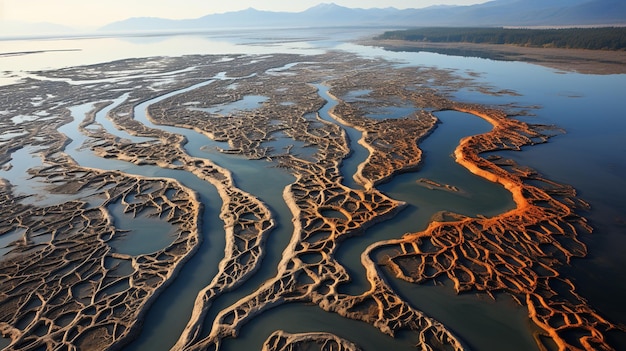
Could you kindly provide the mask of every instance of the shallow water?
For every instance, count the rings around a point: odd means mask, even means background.
[[[110,111],[117,107],[121,104],[130,96],[126,93],[115,99],[107,106],[97,113],[95,120],[98,123],[108,132],[113,135],[120,138],[129,140],[134,143],[139,143],[154,140],[153,138],[143,137],[133,135],[115,126],[112,120],[108,115]]]
[[[367,114],[366,117],[377,119],[396,119],[405,118],[413,114],[417,109],[409,102],[404,105],[400,106],[391,106],[381,107],[374,109],[373,113]]]
[[[167,349],[174,343],[188,319],[197,292],[211,281],[217,270],[217,265],[223,256],[224,240],[223,223],[219,217],[221,202],[216,190],[213,186],[184,171],[170,170],[148,165],[137,166],[130,163],[111,159],[96,158],[88,149],[80,148],[87,137],[78,132],[78,125],[86,113],[92,108],[91,103],[72,108],[73,121],[58,129],[73,139],[64,150],[82,166],[91,167],[108,170],[121,170],[127,173],[150,177],[164,177],[177,179],[184,185],[196,191],[203,204],[202,222],[204,226],[201,235],[201,242],[197,252],[179,273],[178,277],[163,292],[160,299],[157,299],[152,308],[148,311],[142,332],[137,340],[128,347],[128,349]],[[140,252],[153,249],[152,243],[144,241],[135,241],[131,243],[121,241],[118,248],[124,251]],[[102,119],[106,111],[102,110],[96,116],[97,121]]]
[[[418,172],[414,172],[403,174],[393,181],[380,187],[385,192],[394,198],[397,198],[430,213],[435,208],[474,217],[478,215],[494,216],[515,207],[511,194],[500,185],[484,179],[473,174],[455,162],[453,154],[456,147],[461,139],[466,136],[480,134],[491,130],[493,126],[480,118],[470,114],[454,111],[442,111],[434,114],[440,121],[433,133],[419,144],[423,152],[423,160]],[[432,190],[416,185],[418,178],[429,179],[458,188],[457,192],[437,190]]]
[[[259,107],[259,105],[268,100],[268,98],[264,96],[256,95],[249,95],[242,98],[242,99],[234,102],[220,105],[213,106],[209,108],[204,108],[190,107],[187,109],[192,110],[201,111],[213,114],[226,115],[239,111],[252,110]]]
[[[491,130],[491,125],[478,117],[455,111],[446,111],[435,113],[441,122],[432,134],[420,144],[423,154],[423,164],[417,171],[404,173],[394,177],[392,181],[378,186],[382,192],[394,199],[406,202],[407,206],[394,218],[379,224],[366,231],[363,239],[350,240],[337,251],[337,258],[348,267],[349,270],[358,274],[353,274],[355,281],[344,291],[356,294],[362,293],[369,285],[365,279],[365,271],[360,262],[360,254],[371,244],[378,241],[397,238],[408,232],[415,232],[425,229],[433,215],[441,211],[450,211],[468,216],[484,215],[493,216],[504,212],[515,207],[511,194],[498,184],[487,181],[473,174],[455,162],[452,154],[460,139],[466,136],[482,133]],[[416,182],[422,178],[427,178],[443,184],[458,186],[462,191],[457,193],[425,188]],[[457,123],[464,128],[456,128]]]
[[[424,153],[423,165],[416,171],[398,175],[390,182],[377,187],[392,198],[407,202],[407,207],[395,217],[366,230],[363,236],[346,240],[337,251],[336,258],[346,267],[352,278],[352,283],[341,287],[340,291],[352,294],[361,294],[369,287],[364,268],[360,263],[360,255],[370,244],[383,240],[397,238],[408,232],[415,232],[425,229],[434,214],[440,211],[451,211],[469,216],[480,214],[491,216],[497,215],[515,207],[511,194],[498,184],[487,181],[474,175],[454,161],[452,153],[461,138],[491,130],[491,125],[478,117],[455,111],[443,111],[435,114],[440,121],[433,133],[419,145]],[[387,277],[392,286],[415,307],[447,325],[473,348],[480,350],[489,349],[526,350],[534,349],[534,342],[528,325],[526,310],[505,300],[497,303],[474,295],[455,296],[452,287],[418,286]],[[458,193],[427,189],[417,184],[419,178],[427,178],[443,184],[458,186],[463,190]],[[498,331],[495,333],[485,333],[485,331]]]
[[[411,284],[396,282],[400,293],[420,309],[426,300],[455,307],[441,310],[433,309],[433,316],[455,321],[459,330],[470,326],[469,341],[480,349],[496,345],[507,346],[510,340],[515,340],[518,347],[510,350],[528,350],[534,345],[527,322],[525,310],[508,302],[496,303],[471,296],[463,296],[456,302],[449,300],[456,297],[449,287],[444,295],[438,290],[425,288],[414,292]],[[282,329],[290,332],[307,331],[333,331],[359,343],[365,351],[391,347],[398,350],[413,350],[409,334],[393,339],[377,331],[363,340],[363,328],[374,328],[362,322],[346,320],[311,306],[294,303],[271,310],[253,319],[243,327],[237,339],[224,341],[224,350],[259,349],[264,340],[273,330]],[[476,193],[465,194],[470,200],[455,207],[461,212],[473,213],[472,204],[483,201],[481,213],[497,214],[514,207],[510,194],[499,185],[478,178],[454,162],[450,155],[461,137],[491,130],[491,125],[477,117],[454,111],[441,112],[442,125],[458,123],[464,126],[463,130],[443,126],[429,138],[432,142],[424,145],[424,149],[436,161],[430,161],[438,167],[429,167],[426,174],[436,180],[446,180],[452,172],[454,180],[461,183],[469,177],[472,186],[477,183]],[[380,224],[368,230],[360,237],[346,240],[336,254],[338,260],[346,265],[354,280],[347,287],[342,287],[342,291],[355,294],[363,292],[368,286],[363,268],[360,264],[360,253],[370,244],[377,241],[401,236],[405,232],[419,229],[427,224],[427,219],[441,209],[437,201],[432,203],[417,196],[424,204],[428,204],[428,208],[409,202],[409,208],[398,214],[400,218]],[[237,292],[220,298],[214,305],[214,313],[209,314],[207,321],[211,321],[219,310],[228,306],[244,296],[244,292]],[[418,187],[414,181],[422,175],[421,171],[404,175],[413,187]],[[254,279],[244,285],[252,290],[244,289],[249,294],[260,280]],[[430,199],[445,196],[445,192],[429,190],[432,195]],[[493,337],[490,330],[498,330],[501,337]],[[330,117],[322,110],[320,116],[326,119]],[[469,317],[464,314],[469,311],[473,314]],[[302,317],[304,312],[307,317],[305,322]],[[324,90],[319,92],[324,98]],[[328,104],[327,108],[332,108],[333,104]],[[519,330],[529,330],[524,333]]]
[[[333,118],[329,113],[337,104],[337,101],[333,99],[329,92],[329,87],[322,84],[313,84],[318,89],[318,93],[327,103],[320,109],[319,114],[320,118],[335,124],[338,124],[346,133],[351,153],[341,162],[340,171],[343,177],[342,183],[346,186],[355,189],[360,189],[363,187],[355,181],[353,177],[356,174],[358,166],[365,161],[369,154],[369,151],[357,142],[362,138],[362,132],[359,131],[349,126],[342,124]]]
[[[159,218],[149,217],[149,214],[141,214],[136,217],[129,213],[124,213],[124,206],[120,203],[115,203],[107,206],[107,210],[110,212],[114,219],[113,223],[119,231],[108,243],[116,252],[135,256],[138,255],[154,253],[170,245],[176,239],[174,226]]]
[[[363,322],[346,319],[334,313],[326,312],[315,306],[298,303],[293,303],[274,308],[263,313],[256,317],[253,322],[246,324],[235,339],[225,339],[222,346],[224,351],[252,350],[260,350],[263,343],[271,333],[279,328],[291,333],[317,331],[329,332],[359,344],[363,351],[375,351],[388,349],[393,350],[406,351],[415,350],[407,337],[392,338],[382,333],[374,327]]]
[[[476,117],[456,112],[441,112],[444,123],[459,123],[463,126],[462,130],[451,128],[444,128],[449,133],[438,133],[438,138],[429,138],[434,145],[426,145],[425,152],[433,151],[432,157],[445,158],[447,162],[432,162],[439,166],[429,170],[426,174],[436,180],[444,181],[447,175],[454,173],[461,174],[451,177],[462,184],[466,177],[477,178],[470,182],[470,186],[482,180],[455,163],[449,156],[461,137],[490,130],[490,125]],[[283,229],[279,246],[270,241],[267,246],[274,249],[268,252],[267,257],[260,272],[235,291],[224,295],[216,300],[206,318],[205,333],[209,331],[211,322],[219,311],[246,295],[252,292],[266,279],[272,277],[275,272],[276,264],[280,257],[278,247],[285,247],[288,237],[289,231],[294,229],[290,226],[284,226],[286,219],[291,216],[283,202],[274,197],[281,191],[274,180],[264,184],[273,207],[283,208],[278,218],[280,224],[278,230]],[[176,312],[169,306],[163,312],[149,312],[149,320],[144,327],[146,331],[137,342],[131,344],[130,348],[136,350],[172,342],[175,338],[177,327],[173,330],[167,327],[175,323],[184,323],[184,313]],[[336,257],[341,261],[346,261],[347,269],[354,274],[354,282],[345,287],[346,292],[359,293],[366,289],[365,273],[359,261],[359,255],[367,245],[373,242],[389,238],[388,233],[394,233],[393,238],[403,234],[396,231],[379,231],[371,230],[366,233],[366,240],[352,239],[356,244],[346,242],[343,246],[349,248],[344,251],[340,249]],[[185,89],[151,100],[136,107],[135,111],[135,118],[153,128],[162,128],[168,131],[185,135],[190,140],[185,149],[193,156],[203,156],[199,152],[202,142],[207,142],[206,137],[194,131],[175,127],[165,127],[153,124],[146,118],[145,111],[148,105],[190,89]],[[247,164],[264,161],[249,161],[235,156],[225,155],[218,158],[222,166],[231,169],[235,169],[234,175],[240,174],[238,184],[244,179],[259,179],[258,169],[248,172],[242,172],[242,163]],[[497,201],[483,200],[485,204],[499,209],[493,213],[499,213],[513,206],[508,192],[501,189],[490,196]],[[337,320],[336,324],[328,324],[327,313],[317,309],[315,313],[320,315],[319,320],[326,320],[326,328],[330,327],[334,330],[340,329],[349,335],[356,336],[362,327],[360,322],[351,322],[355,327],[351,333],[345,329],[345,321],[337,316],[332,320]],[[503,307],[493,304],[476,308],[482,312],[481,316],[488,315],[496,323],[506,325],[513,330],[520,325],[511,324],[511,319],[501,318],[494,318]],[[232,349],[246,349],[255,343],[260,345],[266,337],[255,332],[251,339],[243,338],[227,342],[225,345],[234,345]],[[291,304],[286,307],[280,307],[281,315],[280,321],[300,318],[300,304]],[[328,95],[327,88],[320,85],[320,95],[329,101],[320,112],[320,117],[330,121],[336,123],[327,113],[336,104]],[[264,318],[254,318],[244,329],[257,330],[259,322],[263,324],[264,329],[274,330],[282,328],[275,323],[264,322]],[[377,332],[377,336],[369,337],[368,346],[389,344],[389,337]],[[359,145],[360,150],[351,155],[351,159],[357,164],[365,160],[367,156],[367,151]],[[492,194],[490,187],[502,188],[499,185],[485,181],[478,190],[479,194]],[[398,216],[404,218],[406,230],[416,230],[416,219],[404,216],[404,212]],[[438,201],[426,201],[422,199],[422,203],[431,203],[429,217],[438,210],[451,208],[440,208]],[[408,340],[398,339],[393,342],[401,349],[413,349]],[[439,196],[445,196],[445,192],[430,190],[430,200]],[[471,193],[465,193],[471,199],[463,206],[471,208],[468,204],[476,202]],[[268,199],[258,192],[260,187],[254,186],[254,194],[263,199]],[[416,196],[409,202],[413,207],[420,196]],[[389,224],[396,230],[397,225],[393,219]],[[352,130],[360,136],[360,132],[346,126],[341,127]],[[343,167],[344,176],[352,174]],[[448,318],[455,318],[453,313],[448,313]],[[356,144],[355,140],[351,140],[351,145]],[[427,213],[420,208],[420,213]],[[409,180],[414,184],[416,180]],[[415,173],[423,176],[421,172]],[[361,340],[355,339],[360,344]],[[498,196],[504,197],[499,200]],[[231,349],[229,346],[224,349]],[[428,222],[424,220],[424,225]],[[462,203],[459,208],[463,207]]]

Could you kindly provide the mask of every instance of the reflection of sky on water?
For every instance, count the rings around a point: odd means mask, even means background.
[[[479,73],[477,81],[486,83],[496,90],[504,89],[516,91],[522,96],[498,96],[486,95],[471,89],[463,89],[453,95],[455,100],[492,105],[514,103],[522,107],[527,106],[535,116],[520,118],[530,123],[551,124],[565,129],[567,135],[555,137],[549,144],[525,149],[525,153],[507,153],[521,159],[520,162],[534,167],[559,180],[581,188],[593,187],[596,194],[624,193],[621,199],[626,199],[626,186],[618,186],[613,190],[609,190],[612,183],[599,183],[595,181],[598,177],[605,177],[616,169],[626,169],[626,159],[621,157],[626,151],[623,141],[626,125],[621,106],[626,99],[626,75],[597,75],[570,73],[563,73],[557,70],[527,63],[496,61],[481,58],[449,56],[425,52],[389,52],[379,48],[365,47],[352,44],[342,44],[339,48],[373,57],[384,57],[409,64],[435,66],[454,69],[461,73],[470,71]],[[623,179],[613,179],[619,184],[626,185]],[[605,168],[587,167],[581,165],[598,165]]]
[[[0,135],[0,142],[9,140],[23,136],[28,134],[28,132],[24,131],[12,131],[10,130],[1,134]]]
[[[0,258],[8,254],[12,250],[13,246],[11,244],[23,238],[26,232],[26,228],[16,228],[0,236]],[[0,342],[0,346],[2,345]]]
[[[278,154],[287,152],[299,158],[314,162],[314,156],[318,149],[315,145],[310,145],[301,141],[292,139],[292,137],[286,135],[282,130],[273,134],[272,135],[273,140],[263,143],[263,147],[268,147]]]
[[[252,110],[258,108],[263,103],[268,100],[268,97],[259,95],[245,95],[242,99],[229,103],[217,105],[208,108],[188,107],[189,110],[201,111],[213,114],[217,114],[226,115],[235,113],[237,111],[241,111]]]
[[[31,51],[35,48],[46,50],[80,49],[80,51],[60,51],[5,57],[0,58],[4,70],[18,71],[22,70],[26,71],[44,69],[51,69],[106,62],[128,57],[146,57],[166,55],[177,56],[191,54],[251,53],[268,53],[277,51],[275,47],[270,48],[259,46],[252,47],[239,46],[231,42],[225,41],[213,40],[196,36],[173,36],[157,42],[147,42],[135,43],[116,38],[103,38],[27,41],[4,41],[2,51],[9,52]]]
[[[257,30],[219,30],[204,32],[169,34],[148,33],[115,37],[110,36],[52,39],[12,40],[0,40],[2,46],[0,53],[38,52],[24,55],[0,56],[0,63],[3,71],[28,71],[59,68],[106,62],[130,57],[177,56],[195,54],[272,54],[277,53],[316,54],[323,53],[325,49],[337,46],[340,40],[357,38],[375,31],[371,29],[357,29],[351,30],[331,29],[315,29],[265,30],[261,32]],[[16,79],[5,73],[0,78],[0,84],[8,84]],[[47,50],[60,50],[56,51],[40,52]]]
[[[382,120],[385,119],[398,119],[410,117],[416,110],[414,106],[407,104],[408,105],[394,106],[389,106],[374,108],[372,111],[373,113],[366,114],[366,117]]]
[[[136,143],[147,142],[155,140],[155,138],[136,136],[118,128],[108,116],[109,112],[124,102],[128,97],[130,93],[126,93],[113,100],[112,103],[96,113],[94,122],[99,124],[109,133],[122,139],[126,139]],[[85,117],[83,112],[80,108],[71,115],[81,120]]]
[[[93,192],[87,191],[83,191],[76,194],[65,194],[51,193],[46,189],[50,187],[50,184],[44,182],[42,178],[33,178],[28,172],[29,169],[43,166],[41,157],[38,153],[38,149],[33,147],[24,147],[12,153],[9,163],[12,166],[7,170],[0,168],[0,178],[8,179],[13,187],[12,191],[14,195],[23,196],[29,196],[20,201],[25,204],[33,204],[40,206],[59,204],[69,201],[89,196]]]
[[[370,100],[367,96],[372,92],[372,90],[366,89],[362,89],[358,90],[354,90],[349,92],[340,98],[347,102],[366,101]]]

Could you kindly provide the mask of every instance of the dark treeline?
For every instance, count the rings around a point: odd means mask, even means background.
[[[435,27],[431,28],[421,28],[386,32],[378,37],[378,39],[393,39],[413,41],[436,42],[460,42],[494,44],[508,44],[533,47],[573,48],[595,50],[626,50],[626,27],[582,28],[548,29],[528,29],[455,27]]]

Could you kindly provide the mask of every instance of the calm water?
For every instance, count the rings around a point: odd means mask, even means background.
[[[71,49],[81,49],[0,58],[0,84],[9,84],[32,70],[105,62],[119,58],[164,55],[239,53],[261,54],[278,52],[316,54],[328,49],[338,49],[373,57],[383,57],[411,65],[422,65],[453,69],[462,75],[469,71],[480,73],[478,80],[499,89],[512,89],[521,96],[490,96],[469,90],[461,90],[453,97],[461,101],[541,107],[532,110],[535,116],[521,118],[525,121],[556,125],[567,130],[545,144],[502,154],[537,170],[551,179],[573,185],[582,197],[593,206],[585,215],[594,228],[594,234],[583,237],[589,248],[589,258],[574,261],[567,273],[574,278],[579,292],[605,316],[615,322],[626,323],[626,304],[621,300],[626,294],[626,257],[623,253],[626,241],[626,121],[623,117],[623,105],[626,100],[626,75],[587,75],[562,72],[530,64],[422,53],[389,52],[348,43],[344,40],[368,34],[367,30],[328,29],[323,31],[217,32],[191,36],[183,35],[157,37],[91,38],[55,40],[1,41],[0,52]],[[374,226],[361,237],[348,239],[336,256],[352,274],[354,281],[342,289],[350,293],[361,293],[367,285],[358,255],[370,243],[424,228],[432,215],[443,209],[470,215],[494,215],[512,207],[510,196],[497,185],[473,176],[454,163],[450,155],[459,138],[488,130],[490,126],[474,116],[444,112],[437,115],[442,121],[435,132],[422,143],[426,155],[420,171],[401,175],[379,188],[387,194],[410,204],[395,219]],[[203,245],[147,314],[142,335],[128,348],[136,350],[167,350],[186,323],[196,292],[210,281],[223,254],[223,229],[218,217],[221,202],[214,189],[190,174],[96,158],[88,152],[75,151],[71,154],[82,165],[121,170],[136,174],[175,177],[198,192],[205,205]],[[530,350],[535,347],[525,310],[503,296],[494,301],[472,295],[456,296],[450,287],[416,286],[389,278],[393,287],[413,305],[446,324],[473,348],[480,350]],[[177,128],[162,128],[185,134],[189,140],[186,149],[194,156],[208,158],[232,171],[238,186],[260,197],[271,208],[279,223],[269,240],[264,265],[253,278],[236,291],[217,299],[208,318],[249,292],[275,273],[275,267],[292,231],[291,216],[280,196],[283,187],[294,178],[262,161],[251,161],[210,151],[215,144],[202,135]],[[224,342],[225,350],[256,350],[271,331],[280,328],[290,331],[331,331],[360,344],[365,350],[412,349],[410,337],[403,334],[395,341],[365,324],[344,319],[312,306],[294,304],[281,306],[257,317],[243,328],[239,338]],[[41,161],[21,155],[26,164],[0,174],[27,190],[31,185],[19,173]],[[356,187],[350,176],[363,159],[363,151],[355,147],[355,152],[342,166],[346,186]],[[415,184],[420,177],[459,187],[464,192],[450,193],[425,189]],[[618,348],[626,346],[625,336],[610,334]],[[403,105],[396,111],[380,111],[381,117],[407,112]],[[114,125],[105,123],[103,114],[97,119],[113,132]],[[91,106],[76,107],[75,114],[85,113]],[[360,138],[360,133],[347,128],[350,138]],[[81,140],[78,136],[68,149],[75,150]],[[249,102],[253,105],[263,99],[251,97]],[[75,134],[75,126],[68,125],[66,131]]]

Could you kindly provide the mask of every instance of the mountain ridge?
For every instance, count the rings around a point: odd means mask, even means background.
[[[97,29],[95,33],[125,33],[137,31],[161,31],[165,30],[186,31],[237,28],[276,28],[365,26],[387,28],[402,28],[444,26],[449,27],[536,27],[559,26],[606,26],[613,25],[626,26],[626,0],[494,0],[474,5],[435,5],[423,8],[399,9],[392,7],[366,9],[345,7],[331,2],[321,3],[300,12],[279,12],[260,10],[251,7],[243,10],[204,15],[196,18],[182,19],[172,19],[157,17],[133,17],[110,23]],[[17,34],[22,31],[45,33],[57,32],[69,34],[73,29],[54,24],[10,23],[0,21],[0,30],[4,36]]]
[[[238,11],[206,15],[198,18],[181,20],[155,19],[148,20],[133,18],[111,23],[101,28],[100,31],[117,31],[163,29],[204,29],[238,27],[295,27],[350,26],[356,25],[413,27],[430,26],[553,26],[576,25],[605,25],[626,24],[626,3],[622,0],[494,0],[482,4],[463,6],[433,6],[419,9],[375,8],[369,9],[344,7],[333,3],[321,3],[301,12],[278,12],[257,10],[253,8]]]

